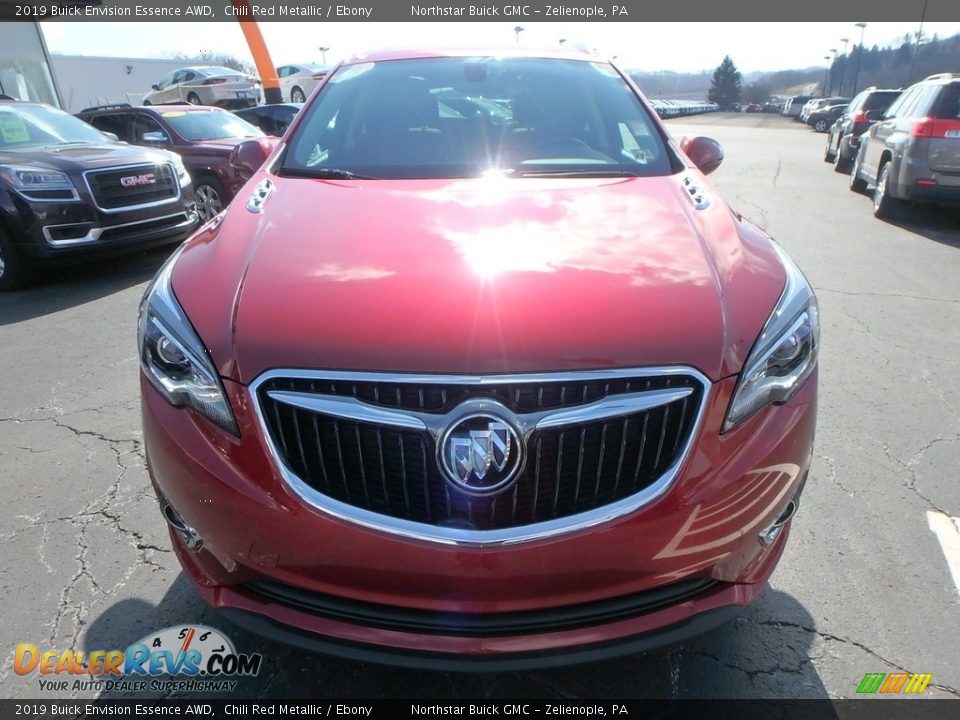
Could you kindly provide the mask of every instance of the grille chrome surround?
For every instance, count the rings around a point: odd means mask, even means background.
[[[516,544],[569,533],[610,521],[634,511],[661,496],[676,478],[700,429],[711,386],[709,380],[697,370],[684,366],[506,375],[426,375],[394,373],[293,370],[274,370],[263,373],[249,387],[264,442],[281,476],[293,492],[321,513],[375,530],[434,543],[473,546]],[[338,455],[342,446],[340,422],[350,423],[359,449],[362,484],[353,487],[370,501],[370,488],[364,467],[361,423],[387,427],[385,431],[418,434],[435,443],[446,426],[464,414],[494,408],[517,425],[526,444],[536,434],[570,425],[581,427],[565,431],[580,434],[579,476],[583,459],[583,442],[588,424],[621,419],[628,423],[632,415],[684,399],[695,393],[699,395],[683,437],[677,435],[672,463],[638,491],[595,507],[544,520],[491,529],[477,529],[430,523],[378,512],[328,495],[301,477],[285,458],[299,451],[305,468],[307,464],[296,408],[332,417]],[[566,383],[582,383],[584,399],[588,397],[587,383],[611,384],[637,380],[670,382],[675,379],[689,384],[640,392],[618,392],[596,400],[533,412],[513,412],[497,395],[506,386],[556,386]],[[418,411],[404,408],[397,389],[397,407],[379,406],[350,397],[275,388],[278,383],[345,384],[357,393],[357,384],[370,383],[419,388],[420,404],[425,405],[423,388],[460,387],[470,396],[445,410]],[[281,447],[271,428],[282,427],[278,403],[292,412],[296,442],[292,448]],[[321,448],[320,464],[324,482],[341,482],[349,498],[349,480],[340,456],[338,478],[328,479],[318,432],[316,445]],[[433,450],[427,450],[424,441],[422,465],[425,487],[431,470],[427,465]],[[404,484],[407,480],[403,437],[399,443]],[[541,448],[530,452],[529,465],[537,464]],[[377,438],[383,469],[383,442],[380,429]],[[429,513],[430,489],[423,491]],[[603,450],[596,474],[599,478],[603,465]],[[559,497],[560,481],[558,460],[556,486]],[[562,433],[557,458],[564,453]],[[641,444],[637,475],[644,457]],[[445,497],[449,511],[451,498],[448,492]],[[626,444],[626,424],[622,435]]]

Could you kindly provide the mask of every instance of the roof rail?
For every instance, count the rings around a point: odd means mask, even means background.
[[[111,104],[96,106],[89,107],[82,110],[79,112],[82,113],[103,110],[126,108],[130,108],[132,106],[128,103],[118,103],[114,104]]]
[[[947,80],[960,79],[960,74],[952,73],[939,73],[926,77],[925,81],[943,80]]]

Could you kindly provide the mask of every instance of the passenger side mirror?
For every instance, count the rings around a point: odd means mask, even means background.
[[[119,136],[114,133],[106,131],[101,131],[101,133],[114,142],[119,142]]]
[[[167,135],[159,131],[154,131],[152,132],[146,132],[141,135],[141,142],[152,144],[165,144],[169,142]]]
[[[866,112],[865,117],[867,121],[872,122],[877,122],[883,119],[884,115],[884,111],[878,109],[874,109]]]
[[[239,143],[231,152],[229,162],[239,177],[246,180],[253,176],[272,153],[279,142],[278,138],[270,137],[261,137]]]
[[[721,164],[724,158],[724,152],[722,146],[716,141],[711,138],[700,136],[683,136],[680,141],[680,148],[700,171],[706,175],[716,170]]]

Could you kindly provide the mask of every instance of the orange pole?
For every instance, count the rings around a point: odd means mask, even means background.
[[[267,104],[273,104],[282,102],[282,97],[279,79],[263,37],[256,21],[238,20],[252,55],[263,85],[264,99]],[[230,0],[236,11],[236,17],[250,17],[252,13],[247,0]]]

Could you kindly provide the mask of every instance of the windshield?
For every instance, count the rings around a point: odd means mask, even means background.
[[[72,144],[100,144],[109,142],[108,138],[88,124],[64,112],[48,106],[14,104],[0,104],[0,149],[13,150],[42,146]]]
[[[258,137],[264,135],[259,129],[242,119],[228,112],[217,110],[199,110],[195,111],[168,111],[163,113],[164,119],[184,138],[191,141],[210,140],[239,137]]]
[[[600,175],[667,175],[672,167],[666,146],[644,106],[619,74],[608,64],[575,60],[473,57],[383,61],[341,67],[328,81],[292,137],[280,172],[306,176],[354,175],[372,178],[436,178],[475,177],[494,170],[516,175],[573,174]]]

